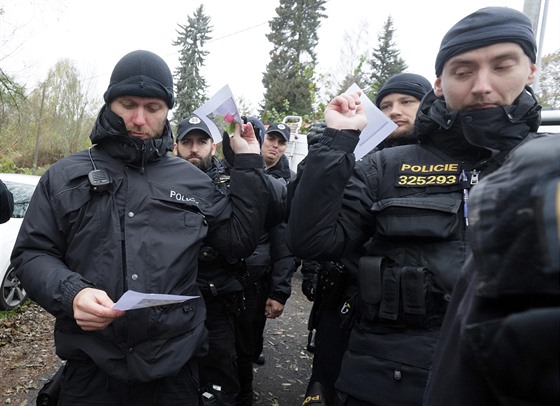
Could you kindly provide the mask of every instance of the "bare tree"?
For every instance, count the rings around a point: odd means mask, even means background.
[[[49,72],[46,79],[31,93],[20,107],[20,114],[27,119],[22,120],[17,126],[10,122],[4,131],[10,134],[13,141],[10,145],[6,146],[11,153],[11,158],[17,167],[31,168],[36,165],[41,166],[47,166],[61,158],[89,146],[88,136],[95,120],[97,107],[89,96],[89,90],[85,87],[77,69],[69,60],[64,59],[57,62]]]
[[[539,79],[539,100],[541,105],[546,108],[560,109],[560,49],[552,53],[544,56],[542,60],[542,68]]]
[[[344,35],[343,44],[340,53],[340,60],[337,75],[338,79],[333,80],[336,92],[330,96],[346,91],[351,84],[356,83],[360,88],[365,89],[368,81],[366,69],[367,69],[367,54],[369,46],[368,41],[369,38],[367,21],[363,21],[357,29],[351,32],[346,31]]]

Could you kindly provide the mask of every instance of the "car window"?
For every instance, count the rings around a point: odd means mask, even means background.
[[[35,188],[35,186],[16,183],[6,181],[4,182],[13,195],[14,201],[14,208],[12,218],[23,218],[26,212]]]

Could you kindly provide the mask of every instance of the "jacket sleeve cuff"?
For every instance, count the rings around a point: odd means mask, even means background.
[[[289,295],[277,292],[271,292],[269,296],[269,298],[278,302],[282,304],[283,305],[285,305],[289,297]]]
[[[73,302],[76,295],[82,290],[89,287],[93,287],[92,285],[85,282],[81,280],[73,280],[71,281],[67,281],[64,285],[64,293],[62,297],[63,305],[66,310],[71,317],[73,317]]]
[[[339,130],[332,128],[327,127],[324,132],[324,137],[322,137],[321,143],[332,147],[333,148],[349,153],[353,152],[359,140],[359,137],[361,132],[357,130],[351,130],[347,129]]]
[[[234,166],[235,169],[264,169],[264,163],[261,155],[252,153],[244,153],[235,155],[235,159]]]

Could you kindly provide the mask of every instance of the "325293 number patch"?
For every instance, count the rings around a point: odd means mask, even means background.
[[[418,187],[435,185],[437,186],[441,186],[458,184],[459,180],[458,175],[453,174],[439,175],[422,175],[400,174],[396,183],[396,187]]]

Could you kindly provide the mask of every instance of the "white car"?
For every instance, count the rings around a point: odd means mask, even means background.
[[[27,296],[19,281],[16,276],[14,268],[10,265],[10,258],[18,233],[31,198],[36,187],[40,177],[35,175],[13,174],[0,173],[0,178],[12,193],[14,198],[14,210],[11,218],[6,223],[0,224],[0,269],[1,283],[0,310],[10,310],[20,305],[26,300]]]

